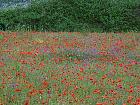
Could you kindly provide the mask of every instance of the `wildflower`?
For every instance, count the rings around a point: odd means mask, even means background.
[[[45,65],[44,62],[41,62],[39,65],[42,67],[46,66]]]
[[[64,83],[66,80],[66,78],[65,78],[60,82]]]
[[[66,96],[67,94],[67,92],[65,91],[63,91],[63,95]]]
[[[108,53],[104,51],[101,51],[97,53],[100,55],[106,55]]]
[[[84,98],[92,98],[90,97],[92,96],[88,95]]]
[[[74,89],[77,90],[78,88],[78,86],[75,86]]]
[[[91,77],[89,78],[91,81],[95,79]]]
[[[140,98],[137,98],[136,101],[136,105],[140,105]]]
[[[138,62],[134,60],[129,60],[129,61],[131,65],[135,65],[139,63]]]
[[[133,93],[134,91],[135,90],[131,89],[127,91],[130,93]]]
[[[51,94],[51,90],[50,89],[46,92],[49,94]]]
[[[83,80],[85,78],[83,76],[79,76],[78,79],[79,80]]]
[[[28,83],[26,87],[27,88],[32,88],[34,84],[32,83]]]
[[[101,103],[97,102],[96,105],[103,105],[103,103]]]
[[[41,105],[45,105],[45,103],[47,103],[45,99],[42,99],[41,103],[43,104]]]
[[[43,89],[44,88],[48,87],[49,83],[47,81],[43,81],[42,84]]]
[[[119,83],[118,88],[122,89],[124,87],[120,84]]]
[[[10,87],[15,88],[20,84],[15,83],[11,83],[10,86]]]
[[[31,96],[29,97],[34,96],[38,94],[38,90],[32,89],[29,93],[28,91],[28,96]]]
[[[26,78],[26,73],[22,73],[22,77],[25,78]]]
[[[81,67],[80,70],[80,72],[83,72],[84,70],[85,69]]]
[[[15,92],[21,92],[21,89],[17,89],[19,88],[15,89]]]
[[[108,78],[107,77],[106,73],[105,75],[102,76],[102,79]]]
[[[20,54],[23,55],[32,55],[34,53],[30,52],[25,52],[21,51]]]
[[[110,93],[114,94],[118,94],[113,90],[111,88]]]
[[[120,63],[119,66],[122,67],[123,67],[123,63]]]
[[[101,97],[104,99],[106,99],[110,97],[106,95],[105,95]]]
[[[122,80],[123,79],[119,78],[118,77],[117,82],[122,82]]]
[[[70,95],[73,97],[75,97],[75,94],[73,93]]]
[[[133,85],[130,85],[130,89],[133,89],[134,88]]]
[[[44,94],[45,91],[43,90],[38,90],[39,94]]]
[[[100,94],[101,93],[99,89],[96,89],[92,92],[95,94]]]
[[[0,67],[2,67],[6,65],[2,62],[0,62]]]
[[[28,99],[26,99],[24,103],[24,105],[30,105],[30,100]]]
[[[125,46],[122,40],[120,40],[116,42],[115,45],[120,47],[124,47]]]
[[[16,72],[16,76],[20,76],[20,72]]]
[[[44,47],[43,50],[45,53],[50,53],[49,48],[48,47]]]

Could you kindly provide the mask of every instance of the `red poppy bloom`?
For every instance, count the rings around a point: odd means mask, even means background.
[[[134,91],[135,90],[131,89],[127,91],[130,93],[133,93]]]
[[[75,97],[75,94],[73,93],[70,95],[73,97]]]
[[[100,94],[101,93],[99,89],[96,89],[92,92],[95,94]]]
[[[17,89],[19,88],[15,89],[15,92],[21,92],[21,89]]]
[[[119,64],[120,67],[124,66],[123,65],[123,63]]]
[[[140,98],[137,98],[136,100],[137,101],[135,102],[140,104]]]
[[[22,77],[25,78],[26,78],[26,73],[22,73]]]
[[[41,62],[39,65],[42,67],[46,66],[45,65],[44,62]]]
[[[89,95],[87,95],[86,98],[91,98],[91,96]]]
[[[31,96],[29,97],[34,96],[38,94],[38,90],[32,89],[34,90],[31,90],[28,94],[28,96]]]
[[[38,90],[39,94],[44,94],[45,91],[43,90]]]
[[[96,105],[105,105],[102,103],[96,103]]]
[[[119,83],[118,88],[122,88],[124,87],[120,84]]]
[[[24,103],[24,105],[30,105],[30,100],[28,99],[26,99]]]
[[[2,67],[6,65],[2,62],[0,62],[0,67]]]
[[[67,92],[65,91],[63,91],[63,95],[66,96],[67,94]]]
[[[43,81],[42,84],[43,89],[44,88],[48,87],[49,83],[47,81]]]
[[[105,75],[102,76],[102,79],[108,78],[107,77],[106,73]]]
[[[30,52],[25,52],[21,51],[20,54],[23,55],[32,55],[34,53]]]
[[[81,67],[80,70],[80,72],[83,72],[84,70],[85,69]]]
[[[20,72],[16,72],[16,76],[20,76]]]

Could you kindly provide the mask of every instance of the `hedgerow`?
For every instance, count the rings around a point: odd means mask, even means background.
[[[140,5],[139,0],[37,0],[39,1],[34,0],[28,8],[18,8],[6,10],[1,10],[0,16],[0,20],[1,24],[2,22],[7,25],[7,29],[12,30],[23,30],[50,31],[56,31],[54,32],[63,31],[68,31],[72,32],[75,31],[79,31],[98,32],[119,32],[136,31],[140,31]]]

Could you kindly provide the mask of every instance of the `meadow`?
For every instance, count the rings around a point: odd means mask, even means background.
[[[0,105],[140,105],[140,33],[135,33],[131,32],[125,33],[95,33],[63,32],[0,32]]]

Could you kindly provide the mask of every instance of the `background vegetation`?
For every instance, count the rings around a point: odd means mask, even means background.
[[[7,30],[15,31],[20,30],[31,31],[35,30],[36,31],[70,31],[70,32],[77,31],[99,32],[115,32],[140,31],[140,4],[139,0],[85,0],[37,0],[33,0],[30,6],[26,8],[20,8],[18,7],[14,9],[1,9],[0,12],[0,23],[6,24]]]

